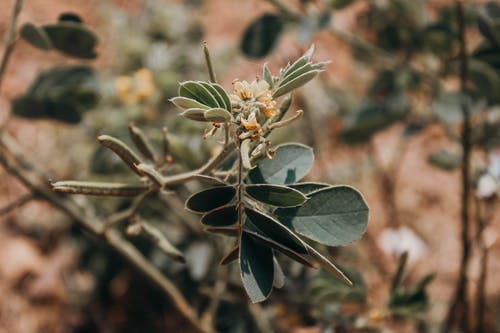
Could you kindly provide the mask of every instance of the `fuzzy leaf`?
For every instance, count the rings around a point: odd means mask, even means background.
[[[210,84],[219,94],[222,98],[224,104],[223,109],[224,107],[227,111],[231,112],[231,103],[229,97],[226,92],[222,86],[216,83],[210,83]]]
[[[188,119],[194,120],[195,121],[208,122],[204,115],[206,110],[201,108],[189,108],[191,109],[187,109],[182,113],[180,115]]]
[[[294,208],[279,208],[274,212],[278,218],[282,223],[298,233],[322,244],[333,246],[345,245],[359,238],[365,230],[368,222],[368,208],[361,194],[356,190],[347,186],[334,186],[313,192],[308,200],[304,205]]]
[[[232,186],[221,186],[219,187],[215,187],[205,190],[203,190],[192,195],[186,200],[186,208],[194,212],[201,213],[208,212],[227,204],[233,199],[236,193],[236,189]]]
[[[213,108],[204,112],[204,118],[207,120],[211,122],[222,123],[231,121],[232,117],[231,113],[226,110],[222,108]]]
[[[210,109],[210,107],[199,102],[194,99],[185,97],[178,96],[178,97],[171,98],[170,101],[177,107],[184,110],[185,109],[195,108],[198,109],[206,109],[206,110]]]
[[[273,257],[272,250],[268,247],[256,241],[248,235],[243,232],[240,242],[240,256],[239,254],[240,271],[243,285],[248,295],[253,303],[264,301],[271,294],[274,279],[273,268]]]
[[[292,188],[284,186],[277,185],[263,184],[256,184],[254,185],[248,185],[245,187],[246,193],[255,199],[263,203],[275,206],[282,207],[291,207],[300,205],[304,203],[307,199],[301,192]]]
[[[254,183],[287,184],[291,184],[296,182],[303,178],[308,173],[312,166],[314,158],[314,156],[311,148],[301,144],[293,143],[278,146],[274,157],[272,160],[268,159],[264,159],[259,162],[257,167],[250,171],[249,176],[250,180]]]
[[[133,171],[138,174],[142,176],[141,172],[139,172],[135,166],[141,164],[141,161],[137,154],[122,141],[118,139],[108,135],[101,135],[96,139],[104,146],[112,151],[121,158],[124,163]]]
[[[287,82],[282,85],[280,84],[276,90],[272,94],[274,98],[276,98],[285,94],[304,85],[306,83],[313,79],[316,75],[322,72],[322,70],[314,70],[307,72]]]
[[[208,89],[201,82],[197,81],[186,81],[181,83],[180,82],[179,95],[182,97],[193,99],[199,102],[212,108],[218,108],[219,106],[216,99]]]

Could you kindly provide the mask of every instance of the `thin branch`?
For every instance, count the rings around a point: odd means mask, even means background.
[[[210,82],[214,83],[218,82],[216,80],[216,76],[214,71],[213,66],[208,48],[206,42],[204,42],[203,45],[203,49],[205,58],[210,80]]]
[[[201,324],[195,310],[189,304],[173,283],[154,266],[131,244],[127,241],[123,239],[117,230],[104,228],[104,223],[94,216],[90,216],[78,206],[70,199],[60,197],[51,191],[40,186],[31,180],[28,174],[17,165],[8,160],[4,154],[0,154],[0,163],[6,171],[15,177],[34,194],[50,203],[56,208],[67,214],[78,225],[97,237],[104,239],[109,246],[119,253],[138,271],[146,276],[153,283],[163,291],[175,307],[192,326],[202,333],[215,333],[211,327],[206,327]]]
[[[459,275],[454,294],[449,310],[441,332],[450,332],[455,324],[457,319],[460,320],[460,328],[462,332],[466,333],[470,332],[469,323],[469,308],[467,292],[468,286],[468,279],[467,274],[470,255],[469,223],[470,221],[469,202],[471,189],[470,170],[470,157],[472,148],[471,141],[471,126],[468,105],[464,99],[462,102],[462,112],[463,120],[461,138],[462,148],[461,180],[462,184],[461,207],[461,237],[462,255],[460,264]],[[465,21],[463,4],[461,0],[456,0],[455,4],[458,21],[459,38],[460,46],[460,89],[463,96],[466,94],[466,87],[468,75],[468,65],[467,48],[465,34]]]
[[[12,202],[1,208],[0,209],[0,216],[1,216],[8,213],[13,210],[22,206],[30,201],[36,197],[31,193],[29,193],[25,195]]]
[[[4,75],[11,55],[15,44],[16,38],[15,29],[16,31],[17,20],[22,8],[23,4],[23,0],[16,0],[13,11],[12,17],[5,35],[5,46],[4,51],[0,65],[0,90],[1,92],[1,87]]]

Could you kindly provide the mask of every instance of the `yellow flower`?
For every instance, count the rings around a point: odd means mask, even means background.
[[[148,98],[152,96],[155,91],[154,81],[152,72],[148,69],[143,68],[134,73],[134,77],[136,89],[136,97],[139,102],[145,102]]]
[[[255,100],[259,98],[269,90],[269,84],[264,80],[255,80],[250,83],[246,81],[236,81],[233,88],[235,93],[230,96],[233,102],[237,102]]]
[[[130,77],[126,76],[118,76],[115,80],[115,90],[116,94],[121,101],[125,103],[130,104],[134,102],[135,101],[135,97],[133,93],[133,87],[132,80]]]
[[[263,113],[265,117],[269,118],[270,117],[278,114],[278,111],[276,107],[277,104],[275,100],[273,100],[271,92],[268,89],[266,92],[259,97],[258,101],[262,103],[263,105],[260,109]]]
[[[257,121],[255,112],[253,112],[247,117],[249,118],[245,120],[244,118],[241,119],[241,123],[246,130],[254,130],[259,131],[261,130],[261,126],[260,125]]]
[[[155,92],[155,86],[152,72],[147,69],[140,69],[133,74],[133,77],[127,76],[118,76],[115,80],[115,91],[118,98],[125,104],[133,104],[147,101]]]

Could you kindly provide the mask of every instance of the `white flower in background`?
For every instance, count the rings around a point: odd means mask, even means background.
[[[377,239],[378,246],[382,249],[384,253],[398,257],[404,252],[408,252],[408,264],[412,264],[424,256],[428,250],[426,245],[422,239],[413,232],[410,228],[405,226],[395,229],[384,229]]]
[[[485,199],[490,198],[499,192],[500,180],[500,149],[496,148],[489,152],[488,157],[489,163],[487,173],[483,174],[479,179],[477,185],[476,192],[476,196],[481,199]]]

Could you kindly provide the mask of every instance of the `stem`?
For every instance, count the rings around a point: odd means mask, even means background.
[[[17,20],[23,5],[23,0],[16,0],[15,5],[13,11],[12,18],[9,24],[7,31],[5,35],[5,47],[4,51],[0,65],[0,92],[1,88],[2,82],[8,63],[15,44],[15,37],[16,37],[15,33],[17,22]]]
[[[22,206],[35,198],[35,196],[31,193],[30,193],[21,197],[9,204],[1,208],[0,209],[0,216],[8,213],[14,209],[18,208]]]
[[[209,74],[210,82],[214,83],[218,82],[216,80],[216,76],[214,71],[210,55],[206,42],[203,42],[203,49],[207,66]]]
[[[483,204],[479,199],[475,198],[475,218],[477,225],[476,241],[478,245],[480,253],[480,270],[477,285],[475,304],[476,314],[475,313],[476,323],[474,332],[481,333],[486,332],[484,324],[486,305],[486,294],[487,266],[489,250],[484,238],[484,231],[491,216],[485,216],[488,214],[484,211],[489,208],[487,203]]]
[[[462,186],[461,205],[461,236],[462,254],[459,272],[459,278],[456,285],[454,295],[443,327],[442,332],[449,332],[455,324],[456,319],[460,319],[460,330],[465,333],[470,332],[469,325],[469,308],[467,292],[468,286],[468,280],[467,273],[470,255],[469,225],[470,215],[469,209],[470,187],[470,156],[472,147],[470,138],[471,134],[471,127],[468,107],[465,100],[462,103],[463,128],[461,135],[462,151],[463,151],[461,171]],[[468,63],[466,47],[464,10],[462,1],[456,0],[455,5],[457,14],[460,46],[460,89],[463,96],[465,96],[468,71]]]
[[[243,196],[244,185],[243,180],[243,162],[241,150],[241,142],[242,141],[238,140],[238,163],[237,186],[237,207],[238,219],[239,237],[240,241],[243,230],[243,211],[244,207],[242,202]]]

